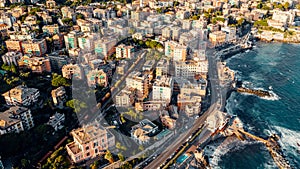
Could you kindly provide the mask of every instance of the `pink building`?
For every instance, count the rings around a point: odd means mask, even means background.
[[[91,159],[96,157],[100,155],[103,155],[108,148],[115,146],[115,137],[107,130],[103,127],[96,123],[93,123],[72,131],[71,133],[73,137],[74,141],[66,145],[66,148],[69,155],[73,162],[77,163],[82,161]]]

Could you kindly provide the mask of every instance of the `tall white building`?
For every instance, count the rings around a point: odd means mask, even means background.
[[[0,113],[0,135],[8,133],[12,133],[15,132],[17,133],[21,131],[27,130],[33,127],[35,125],[34,124],[30,109],[24,107],[14,106],[4,112]]]
[[[199,61],[189,60],[191,61],[183,62],[175,62],[175,76],[180,77],[195,77],[193,76],[200,74],[209,72],[208,71],[208,64],[207,60],[203,61]]]
[[[123,44],[122,44],[116,47],[116,58],[126,58],[130,59],[134,57],[134,47],[132,46],[127,46]]]
[[[2,59],[4,63],[8,65],[12,65],[12,64],[16,66],[18,65],[18,60],[22,57],[22,53],[20,52],[8,52],[2,56]]]
[[[168,103],[171,101],[172,92],[173,90],[173,81],[172,77],[162,76],[157,78],[153,85],[152,95],[152,99],[156,101],[164,101]]]
[[[168,41],[166,42],[165,43],[165,55],[168,56],[172,57],[173,59],[173,61],[185,61],[187,56],[187,46],[178,44],[177,42],[173,41]]]
[[[149,88],[149,79],[147,74],[142,74],[141,72],[133,71],[127,76],[126,81],[126,86],[136,89],[136,94],[138,98],[138,99],[142,100],[148,96]]]

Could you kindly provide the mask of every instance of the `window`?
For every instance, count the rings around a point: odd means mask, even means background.
[[[90,156],[90,153],[87,153],[86,156]]]
[[[89,150],[89,146],[88,147],[87,145],[86,150]]]

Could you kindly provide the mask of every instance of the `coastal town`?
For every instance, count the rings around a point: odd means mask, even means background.
[[[204,150],[208,143],[221,137],[236,137],[242,140],[251,139],[265,144],[277,165],[284,168],[292,168],[284,158],[278,144],[279,139],[275,134],[267,139],[257,137],[245,131],[239,118],[228,115],[225,111],[226,98],[232,91],[255,94],[260,97],[272,97],[267,91],[255,90],[237,86],[235,72],[226,65],[226,59],[234,54],[250,50],[256,41],[300,43],[300,3],[296,0],[142,0],[135,1],[48,0],[0,0],[0,95],[0,169],[13,168],[25,169],[40,168],[48,169],[53,168],[106,168],[209,168],[209,159]]]

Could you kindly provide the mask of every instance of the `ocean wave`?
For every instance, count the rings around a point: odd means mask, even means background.
[[[209,146],[210,148],[209,150],[205,150],[205,154],[209,156],[209,157],[211,156],[213,157],[209,159],[210,166],[215,169],[219,169],[219,162],[221,161],[221,157],[227,154],[227,153],[236,151],[244,149],[246,146],[256,144],[258,143],[256,141],[252,141],[244,140],[246,141],[241,141],[234,137],[228,137],[221,143],[210,144]]]
[[[276,133],[280,136],[279,143],[281,146],[284,154],[287,155],[288,160],[293,163],[299,163],[294,166],[300,165],[300,159],[299,155],[300,147],[298,144],[300,144],[300,138],[299,131],[296,131],[281,127],[277,126],[273,126],[271,130],[270,128],[269,133]]]
[[[265,96],[267,97],[262,97],[263,99],[268,100],[275,101],[276,100],[280,100],[280,97],[273,91],[268,91],[271,95],[271,97]]]

